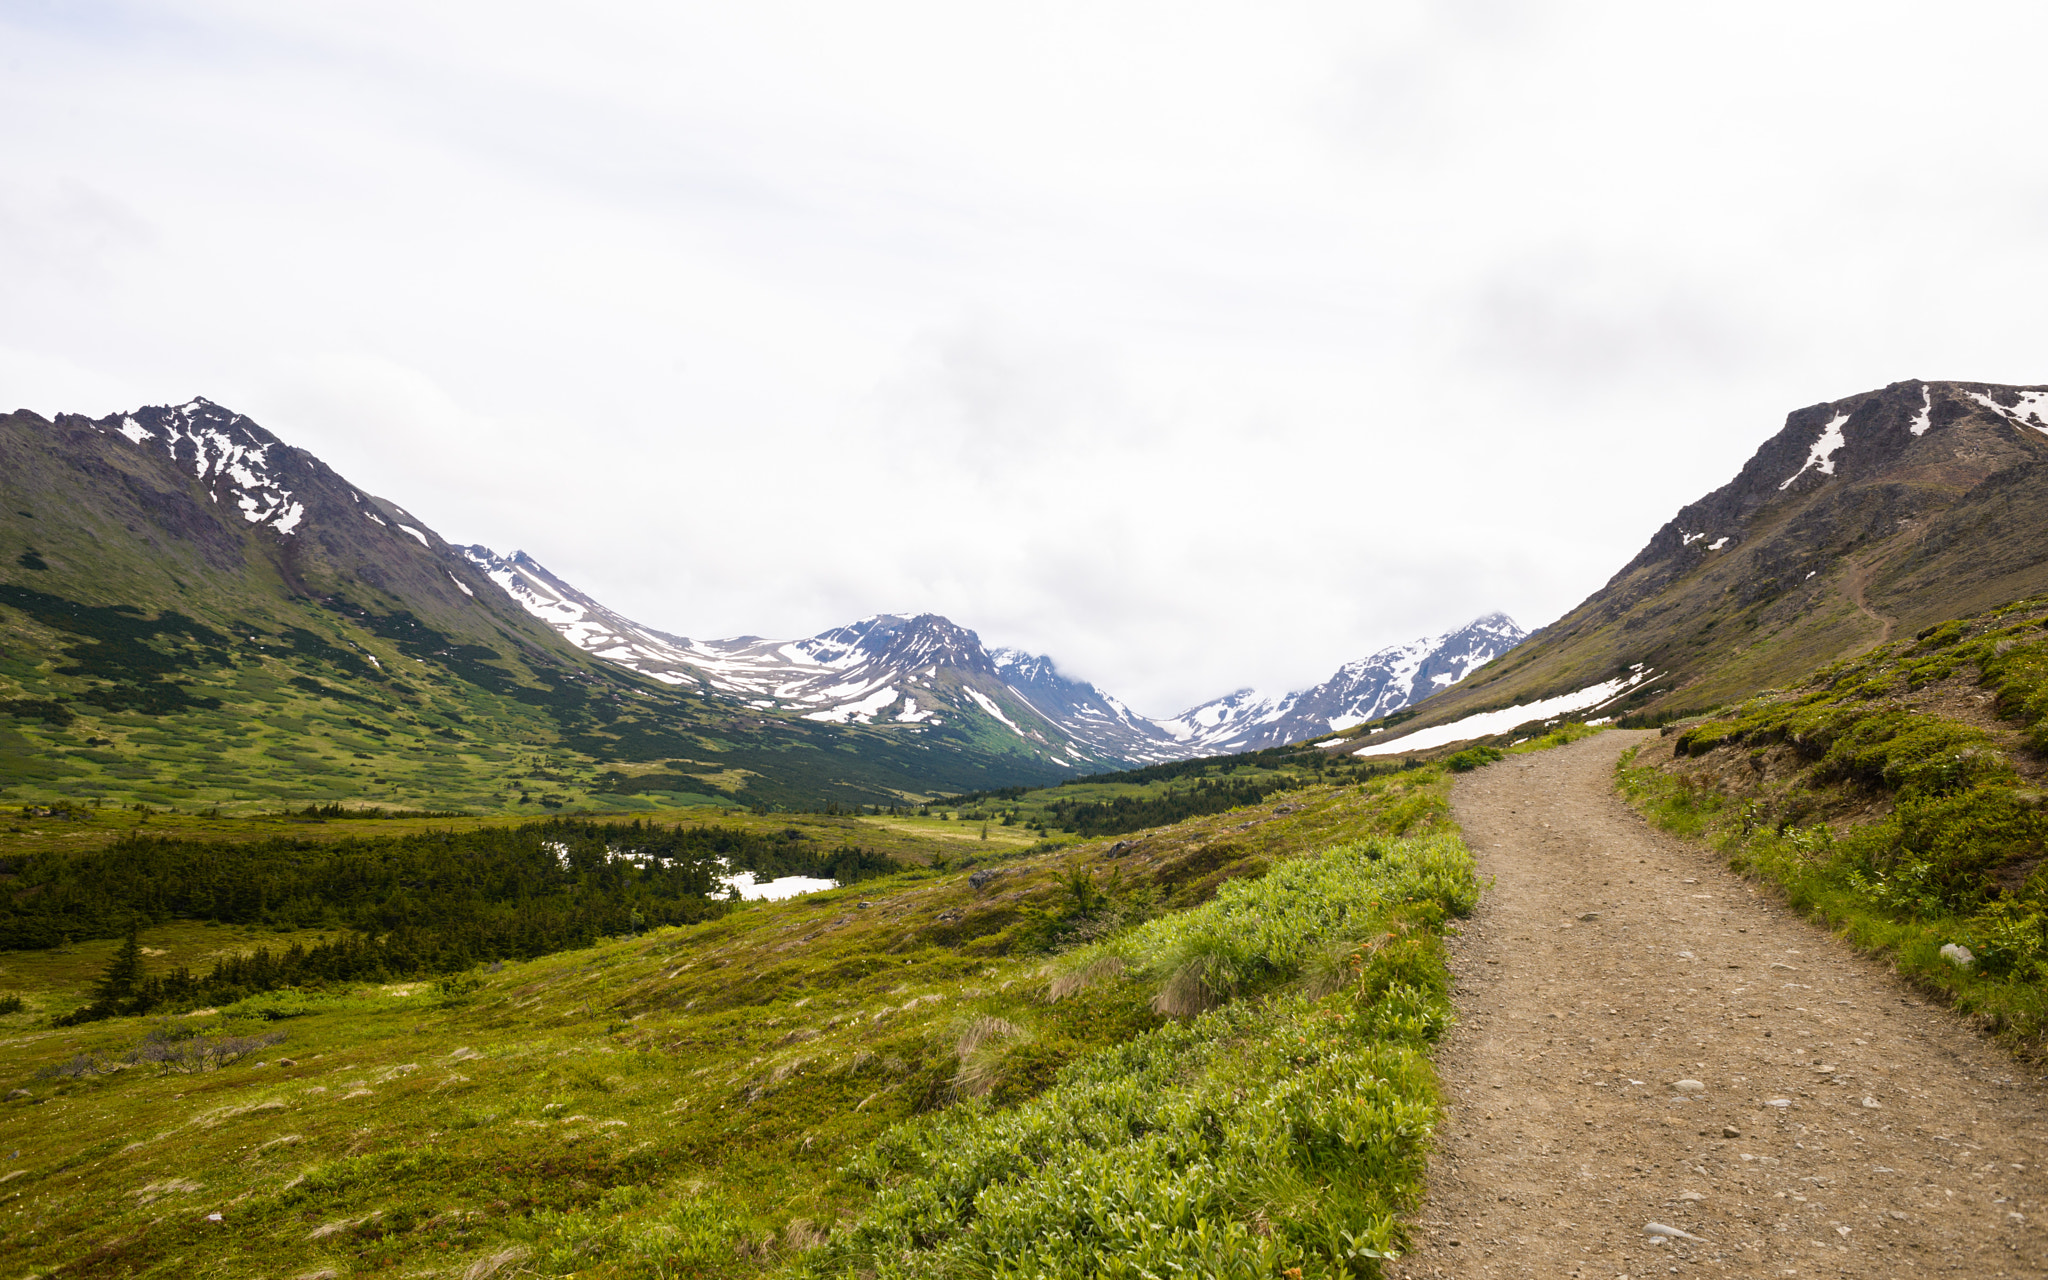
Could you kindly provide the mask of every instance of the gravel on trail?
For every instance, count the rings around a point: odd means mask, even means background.
[[[1446,1108],[1411,1254],[1388,1268],[1393,1277],[1835,1276],[2048,1276],[2048,1243],[2035,1220],[2048,1212],[2048,1098],[2039,1079],[1951,1014],[1728,869],[1712,849],[1653,829],[1613,791],[1613,766],[1623,749],[1654,734],[1611,731],[1566,747],[1508,759],[1458,779],[1453,812],[1492,887],[1451,944],[1459,1020],[1438,1051]]]

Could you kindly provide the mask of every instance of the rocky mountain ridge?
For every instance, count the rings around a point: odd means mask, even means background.
[[[631,621],[566,582],[523,551],[504,555],[471,545],[460,552],[513,598],[585,651],[662,681],[819,721],[914,727],[979,714],[1074,765],[1155,763],[1286,745],[1392,713],[1455,683],[1520,642],[1525,633],[1504,614],[1492,613],[1442,635],[1395,646],[1342,667],[1326,682],[1280,696],[1240,690],[1163,719],[1147,718],[1092,683],[1068,678],[1048,656],[984,646],[977,634],[937,615],[879,615],[802,639],[690,639]]]
[[[2048,589],[2048,546],[2039,535],[2048,519],[2048,387],[1914,379],[1794,411],[1729,482],[1682,508],[1600,590],[1492,667],[1434,699],[1372,750],[1386,751],[1426,729],[1440,742],[1457,722],[1485,713],[1489,724],[1513,721],[1512,710],[1541,704],[1560,714],[1586,698],[1603,699],[1603,715],[1705,708],[1745,696],[1949,617],[1964,616]]]

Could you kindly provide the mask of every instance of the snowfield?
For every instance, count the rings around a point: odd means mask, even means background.
[[[1369,745],[1349,753],[1361,757],[1395,755],[1425,750],[1456,742],[1501,734],[1533,720],[1547,720],[1565,714],[1597,709],[1616,700],[1654,676],[1648,669],[1638,668],[1628,676],[1593,685],[1574,692],[1490,712],[1477,713],[1443,725],[1427,728],[1389,740],[1377,738]]]

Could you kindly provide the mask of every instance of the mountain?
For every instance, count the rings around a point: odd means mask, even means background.
[[[1681,509],[1604,587],[1494,665],[1433,699],[1373,751],[1502,731],[1514,720],[1601,708],[1604,714],[1707,708],[1796,678],[1811,669],[1952,617],[1972,614],[2048,588],[2048,387],[1909,381],[1795,411],[1729,483]]]
[[[664,682],[820,721],[888,725],[944,724],[948,717],[992,719],[1013,737],[1044,748],[1050,760],[1079,767],[1123,767],[1287,745],[1392,713],[1448,687],[1521,641],[1525,633],[1503,613],[1488,614],[1446,634],[1393,647],[1349,664],[1313,688],[1273,697],[1242,689],[1162,721],[1143,717],[1103,689],[1062,675],[1050,658],[1011,649],[984,649],[977,635],[937,615],[881,615],[802,640],[688,639],[627,619],[556,576],[523,551],[504,556],[480,545],[461,548],[470,563],[572,643],[592,654]]]
[[[936,615],[880,615],[800,640],[694,640],[638,624],[606,608],[523,555],[452,545],[408,509],[369,493],[245,416],[204,399],[95,418],[16,411],[0,423],[0,797],[236,807],[348,803],[443,807],[894,804],[939,794],[1047,784],[1086,773],[1286,743],[1403,705],[1473,668],[1521,633],[1502,617],[1350,665],[1324,685],[1276,700],[1240,695],[1154,722],[1040,655],[985,647],[975,633]]]
[[[1161,723],[1191,755],[1252,751],[1291,743],[1341,730],[1392,714],[1450,687],[1521,642],[1527,634],[1506,615],[1496,611],[1450,632],[1386,649],[1342,667],[1329,679],[1308,689],[1277,696],[1265,696],[1248,689],[1208,702]]]
[[[951,725],[1064,768],[1088,771],[1183,758],[1186,754],[1171,735],[1095,686],[1063,676],[1049,658],[1012,649],[986,649],[976,633],[937,615],[879,615],[799,640],[768,640],[753,636],[695,641],[637,623],[607,608],[552,573],[524,552],[501,555],[484,546],[469,546],[462,554],[524,607],[583,650],[670,684],[823,723],[875,725],[906,733]]]
[[[922,795],[1054,782],[1078,770],[1089,752],[1011,732],[987,711],[890,726],[747,705],[598,659],[563,638],[416,515],[355,485],[246,417],[204,399],[96,418],[15,411],[0,422],[0,796],[205,806],[358,803],[477,807],[700,802],[797,805],[898,803]]]

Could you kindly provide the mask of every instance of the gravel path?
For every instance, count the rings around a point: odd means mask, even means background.
[[[2041,1084],[1964,1024],[1727,871],[1710,850],[1651,829],[1611,789],[1614,759],[1642,734],[1613,731],[1558,750],[1513,758],[1463,777],[1452,792],[1456,816],[1493,887],[1452,948],[1461,1020],[1439,1052],[1448,1108],[1414,1253],[1391,1268],[1395,1277],[1894,1276],[2048,1276],[2048,1244],[2034,1219],[2048,1210],[2048,1107]],[[1648,1223],[1680,1228],[1702,1240],[1652,1243]]]

